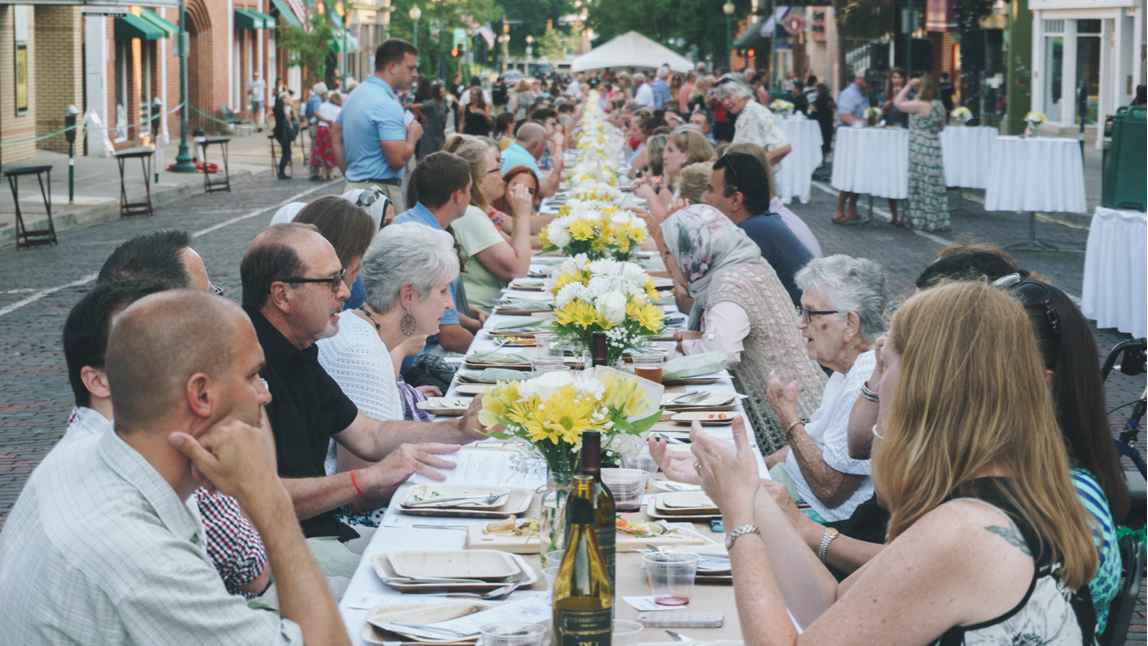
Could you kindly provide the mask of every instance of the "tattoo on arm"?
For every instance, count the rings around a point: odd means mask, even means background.
[[[1010,544],[1022,551],[1025,555],[1031,557],[1032,553],[1023,538],[1015,528],[999,526],[986,526],[985,529],[991,533],[998,535]]]

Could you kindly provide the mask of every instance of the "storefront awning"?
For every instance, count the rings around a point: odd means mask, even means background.
[[[236,8],[234,11],[234,29],[256,30],[264,28],[264,24],[262,14],[256,15],[245,9]]]
[[[287,0],[272,0],[272,3],[280,14],[287,22],[290,26],[298,28],[303,28],[302,20]]]
[[[176,25],[166,20],[150,9],[146,8],[141,8],[140,17],[149,22],[167,34],[165,37],[170,37],[178,33],[179,29]]]
[[[246,12],[263,20],[263,29],[274,29],[277,27],[278,23],[277,19],[270,15],[266,14],[254,9],[245,9]]]
[[[337,33],[333,36],[331,43],[333,51],[338,52],[352,52],[358,50],[358,43],[356,38],[352,35],[348,31],[344,30],[343,34]],[[345,43],[344,40],[344,33],[345,35]]]
[[[151,22],[133,14],[129,13],[115,19],[114,24],[114,39],[119,40],[130,40],[134,39],[149,40],[161,39],[165,37],[165,32]]]
[[[758,19],[750,28],[745,30],[732,44],[732,49],[746,49],[752,46],[754,41],[759,37],[764,21]]]

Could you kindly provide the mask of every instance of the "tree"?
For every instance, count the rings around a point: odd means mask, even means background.
[[[545,33],[537,41],[539,45],[539,54],[542,59],[553,61],[563,61],[569,54],[573,53],[577,45],[577,36],[564,33],[556,29]]]
[[[695,50],[699,59],[711,57],[724,61],[727,38],[736,38],[737,33],[727,36],[726,17],[722,10],[725,0],[694,0],[686,7],[678,0],[626,0],[622,1],[596,2],[588,5],[588,23],[600,36],[603,42],[630,31],[637,32],[682,54]],[[750,10],[750,0],[731,0],[736,8],[732,20],[732,29],[736,32],[738,20],[747,16]],[[650,67],[656,66],[660,62],[652,61]]]
[[[284,18],[280,18],[278,46],[287,53],[286,67],[300,67],[304,75],[304,85],[308,87],[326,77],[328,57],[332,51],[330,45],[335,39],[335,28],[325,10],[323,14],[316,11],[310,12],[308,21],[311,31],[289,25]]]

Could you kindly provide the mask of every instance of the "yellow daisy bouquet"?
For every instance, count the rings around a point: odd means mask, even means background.
[[[950,115],[953,119],[957,121],[962,125],[966,125],[971,120],[973,116],[970,110],[964,106],[959,106],[952,111]]]
[[[648,233],[645,223],[642,219],[610,202],[588,202],[573,198],[569,203],[563,206],[558,217],[539,232],[539,239],[544,252],[559,251],[568,256],[584,255],[591,260],[607,258],[623,261],[630,259],[647,239]]]
[[[655,304],[659,297],[652,279],[638,264],[605,259],[591,261],[583,254],[565,261],[547,282],[546,287],[554,298],[553,306],[555,318],[551,326],[553,333],[564,341],[591,350],[594,333],[604,333],[607,341],[607,365],[615,366],[626,349],[647,344],[649,337],[659,334],[664,328],[664,314]]]
[[[624,435],[639,436],[660,419],[661,409],[651,411],[646,390],[636,377],[608,370],[600,376],[595,372],[551,372],[532,379],[500,382],[486,393],[479,416],[480,423],[498,439],[524,439],[539,451],[553,473],[577,473],[580,469],[581,435],[586,431],[600,431],[603,435],[603,451],[618,437]]]

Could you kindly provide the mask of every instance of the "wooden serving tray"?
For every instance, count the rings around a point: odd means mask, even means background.
[[[487,486],[478,486],[435,484],[433,485],[417,485],[407,489],[402,500],[395,504],[398,510],[405,514],[415,516],[456,517],[468,518],[505,518],[511,515],[520,515],[526,512],[532,504],[535,492],[529,489]],[[425,494],[432,490],[439,493],[444,497],[479,494],[489,491],[509,491],[510,495],[495,507],[482,507],[473,505],[443,508],[432,506],[407,507],[405,503],[416,495],[426,500],[430,498]]]

